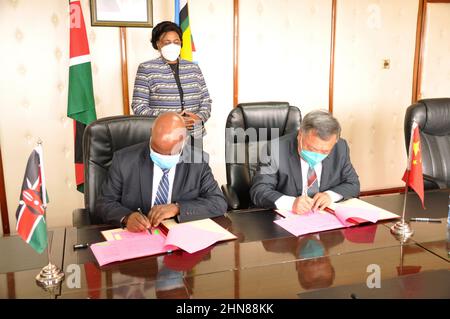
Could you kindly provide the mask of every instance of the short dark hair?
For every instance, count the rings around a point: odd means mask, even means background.
[[[182,45],[182,31],[180,27],[176,24],[170,21],[163,21],[158,24],[153,28],[151,42],[154,49],[157,50],[157,43],[163,34],[168,32],[173,31],[177,33],[181,41],[181,47]]]
[[[337,119],[332,116],[329,112],[319,110],[308,112],[303,119],[300,126],[301,132],[305,134],[312,130],[323,140],[328,140],[332,135],[336,135],[339,139],[341,131],[341,127]]]

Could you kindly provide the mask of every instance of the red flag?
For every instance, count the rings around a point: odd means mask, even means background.
[[[411,135],[411,139],[409,148],[408,161],[408,166],[402,179],[402,180],[406,182],[406,185],[412,188],[417,194],[421,200],[423,208],[424,206],[424,188],[422,168],[422,164],[421,147],[419,130],[418,126],[415,121],[412,126]]]
[[[101,292],[100,292],[102,284],[101,282],[102,280],[102,275],[101,270],[97,268],[95,264],[92,262],[88,262],[84,264],[84,267],[85,271],[88,290],[88,295],[90,299],[100,299],[101,297]]]
[[[415,274],[420,272],[421,268],[421,266],[415,266],[409,265],[411,266],[405,266],[401,265],[396,267],[397,269],[398,276],[401,276]]]

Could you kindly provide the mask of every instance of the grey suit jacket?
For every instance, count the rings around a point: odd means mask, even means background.
[[[107,178],[102,186],[101,193],[96,203],[95,214],[105,223],[120,227],[120,219],[139,208],[145,213],[149,212],[152,206],[151,202],[153,182],[153,163],[150,157],[148,141],[128,147],[114,153],[112,163]],[[204,160],[199,163],[190,163],[186,160],[190,155],[188,147],[184,150],[180,161],[177,165],[173,184],[171,203],[177,202],[180,206],[180,215],[176,218],[181,222],[205,218],[209,218],[222,215],[226,212],[227,204],[217,183],[213,176],[209,165],[206,161],[207,155],[203,153]]]
[[[275,202],[283,195],[298,197],[302,194],[302,177],[300,157],[298,151],[297,133],[292,133],[277,139],[278,143],[269,143],[269,156],[261,160],[259,167],[252,181],[252,185],[250,191],[250,196],[254,205],[263,208],[275,208]],[[341,138],[336,144],[329,155],[322,161],[322,170],[319,191],[322,192],[329,190],[333,191],[341,195],[346,199],[359,196],[360,186],[359,179],[350,161],[348,145],[345,140]]]

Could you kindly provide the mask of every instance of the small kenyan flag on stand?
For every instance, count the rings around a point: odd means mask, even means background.
[[[45,217],[45,210],[48,201],[45,183],[42,146],[39,144],[34,149],[29,157],[22,186],[19,204],[16,214],[17,224],[16,229],[21,238],[40,254],[44,251],[47,246],[47,229]]]

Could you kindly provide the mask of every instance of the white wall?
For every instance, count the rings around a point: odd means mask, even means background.
[[[429,3],[427,6],[427,12],[425,32],[424,50],[423,55],[422,82],[420,96],[419,98],[442,97],[450,97],[450,7],[450,3]]]
[[[401,178],[406,167],[406,154],[403,131],[404,111],[411,103],[415,41],[418,6],[418,1],[404,0],[346,0],[337,2],[336,46],[335,57],[334,104],[333,112],[343,126],[343,135],[349,142],[353,164],[360,177],[361,189],[368,190],[402,186]],[[389,59],[391,64],[390,69],[383,69],[383,59]]]
[[[286,101],[293,105],[300,107],[303,114],[313,109],[320,108],[328,109],[328,89],[330,50],[331,12],[331,0],[276,1],[270,0],[260,1],[240,1],[239,13],[240,17],[240,27],[239,86],[239,102],[274,101]]]

